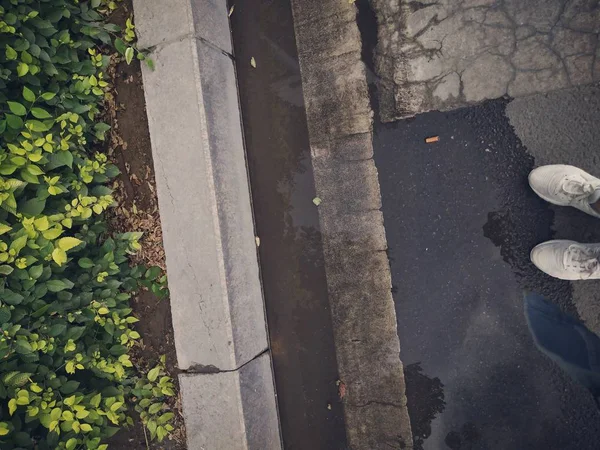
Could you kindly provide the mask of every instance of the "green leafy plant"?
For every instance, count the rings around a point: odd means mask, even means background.
[[[140,285],[151,291],[157,298],[162,299],[166,298],[169,294],[167,282],[167,278],[160,267],[154,266],[147,269],[141,266],[137,266],[132,271],[132,275],[138,279]]]
[[[127,64],[131,64],[134,57],[145,62],[153,71],[154,67],[154,63],[152,59],[147,56],[145,52],[140,51],[135,43],[136,38],[135,29],[135,25],[134,25],[131,17],[126,20],[126,29],[124,30],[122,38],[115,38],[114,45],[118,52],[124,56]]]
[[[151,383],[151,404],[162,404],[160,412],[143,408],[143,420],[154,438],[163,439],[172,429],[163,401],[167,384],[163,360],[158,380],[149,374],[141,381],[137,376],[128,352],[140,338],[128,299],[141,284],[158,293],[166,293],[166,278],[153,268],[130,268],[128,258],[139,249],[140,232],[109,236],[102,216],[114,201],[108,183],[119,172],[103,153],[91,150],[94,143],[103,140],[109,126],[98,120],[109,85],[104,74],[111,59],[98,47],[111,45],[119,27],[105,22],[105,14],[117,4],[100,0],[81,2],[70,0],[0,0],[0,449],[106,449],[105,439],[133,421],[128,415],[128,403],[148,398],[144,386]],[[142,381],[143,397],[133,392]],[[153,433],[149,423],[157,423]]]
[[[170,422],[174,419],[174,414],[168,410],[168,406],[165,402],[166,398],[171,397],[175,395],[175,390],[172,378],[166,374],[165,363],[165,356],[160,356],[160,362],[147,373],[146,377],[138,379],[132,392],[136,397],[135,402],[136,404],[135,409],[140,415],[141,420],[150,433],[152,439],[156,438],[160,442],[174,429]]]

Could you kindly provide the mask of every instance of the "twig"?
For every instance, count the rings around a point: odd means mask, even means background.
[[[146,445],[147,450],[150,450],[149,444],[146,431],[146,428],[142,422],[142,427],[144,434]]]

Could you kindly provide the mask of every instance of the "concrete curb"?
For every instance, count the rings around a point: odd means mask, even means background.
[[[142,69],[169,282],[175,341],[179,368],[186,373],[179,376],[189,449],[281,449],[281,444],[256,247],[235,74],[231,53],[231,40],[225,0],[133,0],[139,47],[151,50],[156,70]]]
[[[394,305],[391,290],[391,278],[383,220],[378,175],[373,159],[371,109],[364,65],[361,59],[361,39],[356,21],[356,8],[351,2],[335,0],[292,0],[296,36],[307,116],[312,160],[317,194],[322,200],[319,209],[326,273],[340,378],[346,387],[343,403],[349,447],[353,450],[371,450],[414,447],[406,403],[405,388]]]

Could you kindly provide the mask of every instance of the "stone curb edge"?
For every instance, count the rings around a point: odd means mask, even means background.
[[[291,0],[307,118],[313,170],[317,194],[320,199],[319,214],[328,291],[332,317],[334,340],[340,379],[345,387],[343,400],[346,431],[349,447],[354,450],[413,449],[413,439],[405,392],[405,384],[392,290],[391,274],[387,252],[388,247],[384,229],[378,173],[373,158],[372,111],[369,96],[365,66],[362,60],[362,41],[356,20],[357,10],[353,2],[334,0]]]
[[[282,448],[282,444],[260,278],[235,72],[226,0],[133,0],[139,47],[150,51],[156,70],[142,67],[146,104],[171,297],[171,306],[178,364],[182,372],[179,377],[188,449],[253,449],[276,450]]]

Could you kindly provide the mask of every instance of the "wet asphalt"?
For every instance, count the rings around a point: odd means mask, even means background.
[[[236,0],[231,22],[250,180],[251,184],[256,233],[260,240],[259,255],[283,443],[286,450],[339,450],[347,448],[343,413],[336,382],[339,378],[336,360],[317,209],[311,200],[316,196],[311,162],[305,109],[295,39],[290,1],[254,0]],[[257,67],[250,66],[251,57]]]
[[[537,197],[528,187],[527,176],[536,163],[517,135],[505,113],[507,100],[497,100],[478,106],[445,113],[434,112],[391,124],[376,124],[374,138],[375,158],[380,180],[386,232],[388,241],[402,358],[405,368],[409,412],[417,449],[432,450],[522,450],[591,450],[600,448],[600,415],[590,394],[566,375],[536,348],[530,335],[523,312],[523,290],[540,292],[567,312],[577,316],[570,283],[550,278],[539,271],[529,262],[529,251],[535,245],[553,237],[554,209]],[[597,222],[574,209],[560,212],[580,230],[598,228]],[[425,144],[425,138],[439,135],[439,143]]]
[[[586,124],[587,92],[562,104],[560,98],[539,97],[512,115],[512,123],[505,113],[516,105],[503,99],[447,113],[434,112],[391,124],[374,123],[375,160],[379,174],[401,348],[405,371],[409,411],[417,450],[594,450],[600,448],[600,415],[589,393],[567,376],[535,347],[524,319],[522,294],[525,289],[540,292],[567,312],[578,317],[573,291],[579,287],[545,276],[528,261],[532,246],[554,237],[600,241],[599,222],[576,211],[551,207],[535,196],[527,185],[527,174],[536,164],[573,163],[590,170],[600,166],[595,142],[600,142],[600,132],[588,133],[600,120],[600,89],[593,104],[598,113]],[[317,212],[310,200],[315,196],[303,98],[289,1],[236,0],[231,22],[257,234],[260,238],[260,262],[284,445],[286,449],[346,449],[343,414],[336,387],[337,372]],[[374,29],[366,1],[359,0],[367,65]],[[439,135],[439,143],[425,144],[424,138]],[[257,68],[249,66],[254,56]]]

